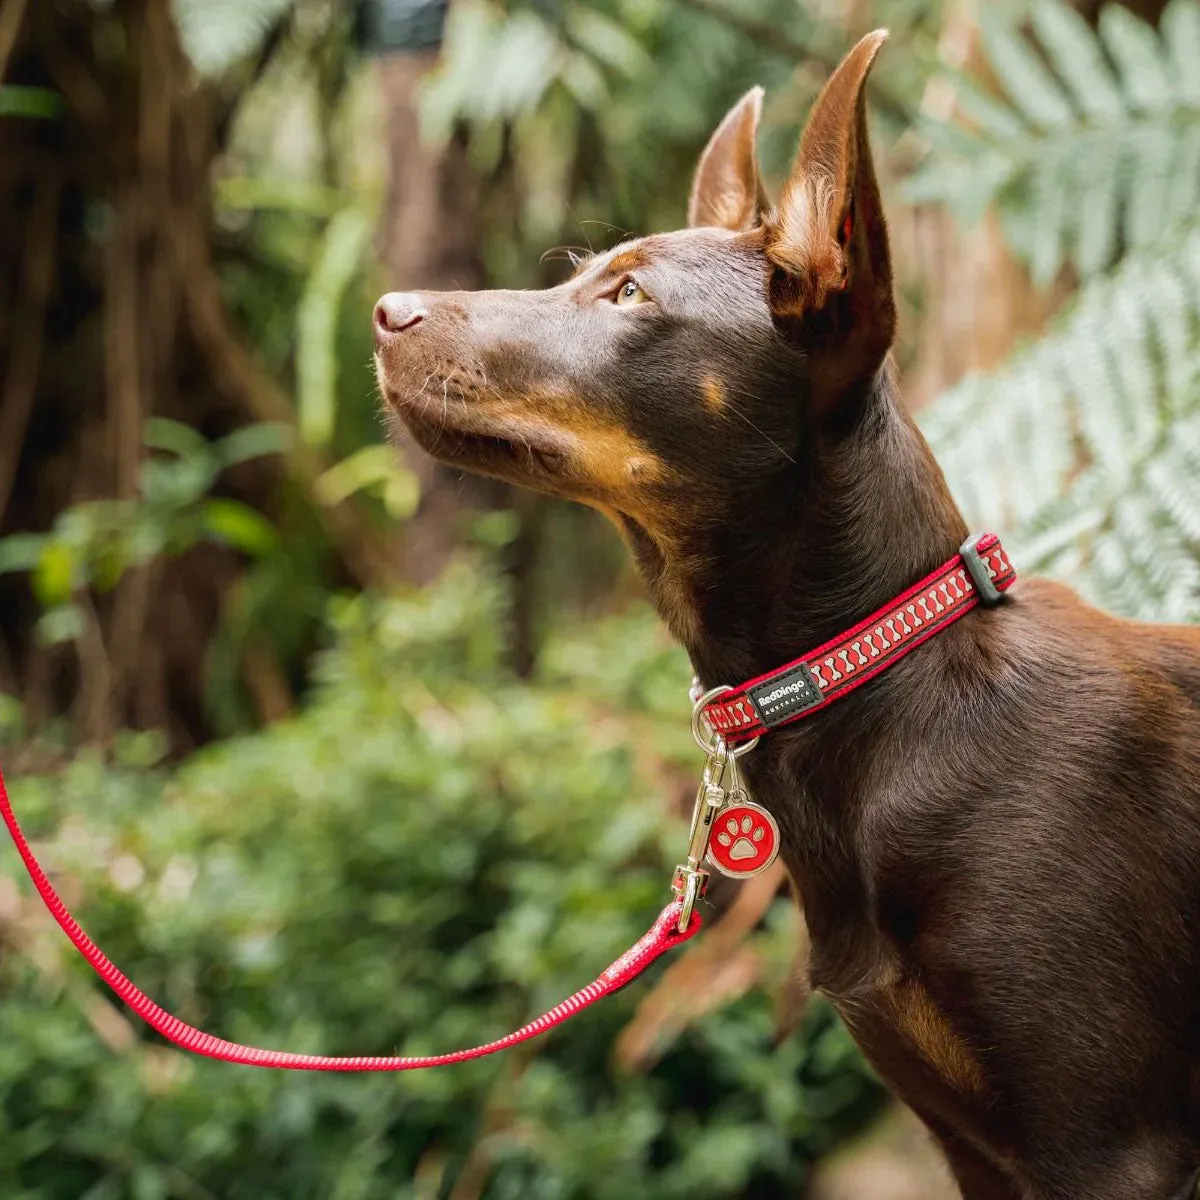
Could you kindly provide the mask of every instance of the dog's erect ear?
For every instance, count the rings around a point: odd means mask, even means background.
[[[755,141],[762,103],[763,89],[755,86],[729,112],[712,136],[699,161],[688,206],[688,226],[717,226],[739,231],[751,229],[759,223],[761,192]]]
[[[770,301],[776,317],[806,319],[821,314],[812,324],[832,342],[829,367],[838,378],[829,381],[843,386],[876,371],[890,346],[895,328],[895,309],[886,225],[869,145],[865,96],[866,78],[888,31],[879,30],[861,39],[827,81],[810,114],[793,169],[766,227],[766,253],[774,268],[770,283]]]

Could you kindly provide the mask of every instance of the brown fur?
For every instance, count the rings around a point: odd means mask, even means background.
[[[710,226],[742,231],[754,228],[760,221],[760,209],[767,207],[762,202],[762,189],[758,177],[755,137],[761,110],[763,90],[756,86],[727,115],[713,135],[698,164],[688,208],[688,226]],[[746,178],[753,178],[754,186],[748,189],[743,185]]]
[[[1022,578],[999,608],[975,611],[830,710],[768,736],[743,765],[757,798],[776,815],[811,937],[810,980],[832,998],[873,1064],[939,1137],[967,1200],[1183,1200],[1200,1160],[1200,629],[1144,626],[1098,613],[1061,585]],[[666,621],[686,646],[705,686],[738,682],[782,663],[849,626],[950,557],[968,532],[928,448],[896,397],[886,359],[896,325],[886,231],[867,138],[863,86],[882,38],[873,34],[851,53],[817,100],[779,208],[765,206],[752,149],[760,98],[752,92],[721,125],[697,172],[690,212],[726,224],[649,237],[588,262],[569,282],[544,292],[428,293],[391,302],[423,319],[377,324],[379,381],[390,411],[426,449],[448,462],[596,505],[622,528]],[[614,303],[630,277],[647,297],[643,304]]]

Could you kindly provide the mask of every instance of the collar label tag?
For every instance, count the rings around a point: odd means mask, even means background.
[[[801,663],[790,670],[748,690],[747,694],[763,724],[769,728],[778,724],[801,712],[813,707],[823,700],[822,694],[807,664]]]

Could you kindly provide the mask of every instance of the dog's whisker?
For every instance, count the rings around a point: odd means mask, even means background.
[[[595,255],[586,248],[573,245],[563,245],[548,249],[539,259],[540,265],[548,262],[565,260],[570,262],[576,269],[580,263],[587,261]]]
[[[735,404],[731,401],[727,401],[727,409],[758,433],[764,440],[792,465],[796,464],[795,458],[791,455],[749,417]]]
[[[584,227],[585,221],[579,217],[572,206],[568,205],[568,210],[579,226],[587,244],[589,252],[594,256],[595,251],[587,232]]]

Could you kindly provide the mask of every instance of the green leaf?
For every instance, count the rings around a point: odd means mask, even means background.
[[[51,646],[77,640],[84,633],[86,626],[86,619],[82,610],[76,604],[67,603],[54,606],[41,615],[35,626],[35,635],[41,644]]]
[[[518,9],[499,27],[497,42],[492,51],[492,69],[482,82],[481,115],[488,120],[515,118],[537,105],[553,81],[558,77],[563,58],[563,49],[554,33],[536,13],[527,9]]]
[[[415,512],[419,499],[419,486],[416,476],[402,466],[393,448],[388,444],[365,447],[344,459],[328,470],[318,479],[314,487],[314,494],[319,502],[327,506],[336,505],[357,492],[366,490],[379,493],[390,516],[402,520]]]
[[[1097,154],[1086,164],[1085,173],[1078,182],[1085,195],[1074,206],[1075,239],[1073,261],[1083,277],[1090,278],[1111,265],[1117,249],[1117,233],[1120,214],[1121,191],[1124,179],[1122,158],[1111,154]]]
[[[972,524],[1007,524],[1016,561],[1066,576],[1096,602],[1143,619],[1200,621],[1200,491],[1195,484],[1200,475],[1200,227],[1193,226],[1184,237],[1154,251],[1128,253],[1116,270],[1087,284],[1039,341],[1013,355],[1009,362],[989,376],[974,376],[944,394],[923,413],[923,423],[948,480]]]
[[[0,742],[16,740],[22,736],[24,724],[24,713],[20,700],[14,696],[0,692]]]
[[[79,580],[82,564],[69,544],[60,539],[47,540],[44,544],[33,571],[32,582],[34,593],[42,607],[49,609],[65,604],[73,594]]]
[[[382,482],[382,500],[388,516],[397,521],[407,519],[415,513],[419,505],[420,493],[419,483],[416,475],[408,471],[395,471]]]
[[[564,85],[583,110],[590,111],[600,111],[609,98],[609,89],[602,72],[588,56],[579,53],[569,54],[562,77]]]
[[[1171,61],[1174,90],[1194,107],[1200,107],[1200,72],[1196,69],[1200,60],[1200,4],[1195,0],[1170,0],[1160,20],[1160,29]]]
[[[347,196],[342,191],[310,180],[251,176],[238,176],[218,179],[214,185],[214,203],[218,210],[232,213],[237,212],[269,210],[293,213],[327,219],[346,206]]]
[[[1005,239],[1014,252],[1029,263],[1038,282],[1046,283],[1067,263],[1086,279],[1110,267],[1122,244],[1140,248],[1169,243],[1192,218],[1200,203],[1200,88],[1191,47],[1200,45],[1200,9],[1195,0],[1174,0],[1160,35],[1116,4],[1102,10],[1099,35],[1062,0],[1048,0],[1031,8],[1036,44],[1013,28],[1007,18],[991,15],[984,22],[983,42],[1008,95],[991,99],[952,73],[962,119],[982,128],[960,130],[967,138],[930,134],[931,152],[907,190],[920,201],[943,200],[963,224],[973,224],[993,198],[999,203]],[[1024,116],[1036,127],[1021,131]]]
[[[493,549],[501,549],[510,544],[519,536],[521,529],[521,521],[518,513],[505,509],[497,509],[489,512],[478,514],[471,523],[471,532],[474,540]]]
[[[62,115],[63,107],[62,97],[55,91],[43,87],[15,85],[2,85],[0,89],[0,117],[12,117],[49,120],[56,120]]]
[[[214,450],[223,469],[256,457],[287,454],[292,448],[294,441],[294,430],[285,423],[263,423],[244,426],[215,443]]]
[[[210,448],[207,440],[194,428],[181,422],[161,417],[149,417],[145,423],[143,433],[143,442],[147,447],[172,453],[182,457],[194,454],[206,454]]]
[[[0,574],[14,572],[24,572],[33,569],[40,557],[47,540],[45,535],[31,534],[13,534],[0,539]]]
[[[1035,125],[1047,130],[1070,125],[1074,115],[1058,83],[1043,65],[1030,45],[1005,20],[989,15],[981,23],[983,49],[997,76],[1010,98]]]
[[[201,506],[200,517],[201,527],[212,538],[254,557],[262,557],[278,549],[278,537],[272,524],[260,513],[239,501],[223,498],[215,498],[207,501]]]
[[[206,451],[204,455],[195,454],[188,457],[168,460],[156,459],[145,459],[140,467],[140,490],[145,503],[159,508],[177,511],[183,509],[205,495],[215,482],[219,469],[215,456]]]
[[[1082,113],[1089,118],[1099,121],[1119,120],[1125,112],[1118,91],[1119,85],[1089,25],[1079,13],[1061,0],[1039,0],[1031,9],[1032,24],[1041,44],[1047,51],[1055,70],[1070,89]]]
[[[956,103],[961,114],[968,121],[978,125],[989,140],[1010,142],[1026,137],[1029,131],[1027,126],[1016,112],[1003,101],[984,89],[975,81],[968,76],[952,76]]]
[[[184,50],[200,74],[210,76],[218,75],[256,50],[274,24],[292,10],[295,0],[171,0],[171,8]]]
[[[155,766],[162,762],[170,752],[170,744],[165,731],[158,729],[147,730],[125,730],[120,732],[114,740],[112,747],[112,754],[114,762],[122,766],[143,769]]]
[[[1153,126],[1139,131],[1139,135],[1131,144],[1127,169],[1133,174],[1126,206],[1125,234],[1131,245],[1138,247],[1150,246],[1171,234],[1172,230],[1166,223],[1175,163],[1175,151],[1179,144],[1178,133],[1161,126]]]
[[[568,36],[596,59],[631,79],[652,70],[653,63],[645,48],[619,24],[597,10],[576,3],[567,10],[565,23]]]
[[[140,505],[127,525],[124,547],[129,566],[141,566],[151,561],[165,550],[170,526],[175,514],[165,514],[148,505]]]
[[[297,313],[297,411],[300,434],[312,446],[324,446],[332,439],[336,420],[337,398],[337,318],[344,293],[357,270],[371,234],[371,221],[365,212],[354,208],[341,211],[330,221],[325,233],[317,263],[309,279]]]
[[[1117,67],[1125,93],[1135,108],[1149,112],[1169,106],[1173,100],[1172,79],[1162,45],[1153,28],[1120,5],[1111,2],[1101,10],[1098,24],[1101,37]]]

